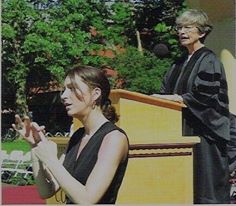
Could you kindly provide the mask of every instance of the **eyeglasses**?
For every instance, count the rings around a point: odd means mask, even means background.
[[[196,28],[199,30],[199,28],[195,26],[176,26],[175,29],[177,32],[183,31],[184,32],[188,32],[186,33],[191,32]]]

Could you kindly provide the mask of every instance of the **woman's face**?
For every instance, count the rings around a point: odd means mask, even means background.
[[[192,25],[180,25],[182,26],[177,26],[177,31],[179,39],[180,42],[182,46],[187,47],[195,46],[195,44],[200,44],[200,38],[201,38],[206,34],[202,34],[196,26]]]
[[[85,115],[91,110],[93,102],[92,98],[91,91],[87,84],[84,83],[79,76],[76,76],[75,79],[77,86],[75,89],[73,84],[72,86],[72,84],[70,78],[66,77],[64,84],[65,89],[61,96],[61,98],[69,116],[76,117],[80,117]]]

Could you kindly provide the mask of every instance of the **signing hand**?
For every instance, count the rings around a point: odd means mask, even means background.
[[[58,161],[57,154],[57,144],[55,142],[47,140],[43,140],[39,143],[38,143],[37,147],[35,147],[32,149],[34,153],[38,158],[39,159],[47,166],[53,161]]]
[[[19,115],[15,115],[15,124],[11,124],[15,131],[16,131],[20,134],[22,138],[26,140],[31,146],[34,146],[38,144],[42,139],[42,138],[46,138],[43,133],[45,127],[43,126],[40,127],[37,123],[33,122],[31,122],[30,118],[27,116],[25,116],[23,122]]]

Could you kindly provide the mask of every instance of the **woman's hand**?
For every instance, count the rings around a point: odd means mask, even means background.
[[[12,126],[21,136],[24,139],[33,147],[39,143],[42,139],[46,139],[46,138],[43,133],[45,128],[44,126],[40,126],[36,123],[35,122],[31,122],[30,118],[27,116],[25,116],[23,122],[19,115],[15,115],[15,124],[12,124]]]
[[[159,98],[173,101],[181,103],[183,103],[183,99],[182,96],[178,95],[179,94],[169,95],[155,94],[150,95],[153,97],[155,97]]]
[[[39,141],[41,142],[37,144],[37,147],[35,147],[32,149],[34,153],[38,158],[40,160],[48,167],[49,164],[53,161],[58,161],[57,152],[57,144],[55,142],[44,139],[45,140]]]

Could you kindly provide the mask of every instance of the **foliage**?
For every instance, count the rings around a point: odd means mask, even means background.
[[[25,92],[26,84],[26,79],[29,68],[25,62],[23,46],[25,37],[29,32],[29,25],[37,19],[37,14],[32,7],[31,7],[24,1],[11,0],[13,1],[4,1],[2,5],[2,40],[2,54],[3,80],[5,80],[12,83],[16,94],[16,103],[18,108],[25,109],[26,101],[26,96]]]
[[[134,9],[136,28],[140,31],[143,47],[151,51],[152,51],[155,45],[161,43],[166,44],[171,52],[171,58],[176,59],[181,52],[179,49],[176,33],[174,29],[176,16],[186,8],[185,0],[177,0],[173,1],[167,0],[140,0],[138,1],[134,1]]]
[[[131,12],[125,3],[119,3],[119,8],[113,4],[109,10],[103,1],[88,1],[78,0],[58,1],[57,3],[50,1],[45,1],[44,5],[41,0],[34,4],[30,4],[27,0],[10,0],[3,2],[3,13],[2,17],[3,21],[2,35],[3,47],[2,61],[3,69],[3,77],[4,81],[13,83],[13,90],[16,94],[15,100],[17,108],[24,112],[28,110],[26,106],[29,99],[30,88],[34,87],[45,86],[51,81],[55,80],[61,82],[67,69],[74,64],[88,64],[96,66],[103,65],[106,61],[106,57],[96,55],[96,51],[108,49],[115,49],[114,45],[120,44],[126,42],[125,37],[121,35],[129,24]],[[91,33],[92,28],[96,34]],[[4,108],[9,105],[3,105]]]
[[[13,110],[17,109],[21,113],[27,113],[32,93],[31,88],[48,87],[52,81],[60,83],[64,78],[65,74],[70,67],[75,64],[89,64],[100,68],[105,65],[111,66],[120,72],[120,76],[125,82],[124,88],[134,91],[138,91],[144,93],[149,93],[158,91],[163,74],[170,64],[181,52],[178,48],[178,42],[173,27],[176,15],[185,7],[184,0],[170,1],[171,0],[108,1],[88,0],[90,1],[78,0],[3,0],[2,5],[2,74],[4,95],[2,99],[12,96],[11,100],[3,101],[2,105],[3,109],[10,107]],[[171,52],[170,59],[158,59],[151,54],[155,45],[159,43],[167,44]],[[143,56],[133,49],[126,49],[130,47],[137,47],[137,40],[136,31],[140,32],[142,45],[145,51]],[[106,56],[99,54],[107,50],[111,51],[113,55],[118,55],[113,62]],[[127,50],[126,54],[119,56],[120,52],[119,48],[123,48]]]
[[[24,174],[17,174],[15,177],[14,172],[10,171],[4,171],[3,173],[2,171],[1,178],[2,182],[8,184],[22,186],[29,185],[33,185],[35,184],[35,180],[32,174],[30,174],[25,177]]]
[[[15,150],[19,150],[24,152],[25,153],[29,151],[30,151],[30,145],[24,140],[17,138],[19,139],[13,140],[15,141],[10,141],[2,142],[1,145],[1,150],[3,150],[7,151],[8,155],[11,151]]]
[[[167,68],[169,68],[172,62],[171,59],[166,58],[164,59],[157,58],[155,55],[147,51],[142,55],[137,49],[133,47],[128,47],[125,53],[116,56],[110,63],[118,72],[119,76],[114,87],[118,86],[131,91],[135,91],[147,94],[151,94],[155,93],[159,91],[162,80]],[[122,85],[118,85],[120,81],[124,81]]]
[[[18,134],[14,129],[10,128],[10,130],[9,128],[5,134],[2,134],[2,142],[11,142],[17,139],[18,137],[19,139],[19,135]]]
[[[1,175],[2,182],[9,184],[18,185],[32,185],[36,183],[32,174],[28,174],[25,178],[25,174],[17,174],[16,176],[14,171],[3,171]],[[12,141],[5,141],[1,143],[1,150],[5,150],[9,155],[13,150],[17,150],[22,151],[25,153],[29,152],[31,148],[30,147],[28,143],[26,141],[19,138]],[[30,166],[30,163],[27,167],[25,164],[25,170],[29,170],[33,168],[28,167]]]

